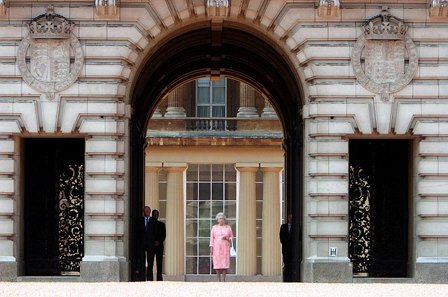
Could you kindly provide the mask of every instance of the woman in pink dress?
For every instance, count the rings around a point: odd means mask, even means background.
[[[233,238],[233,234],[232,230],[230,226],[225,224],[225,215],[222,213],[217,213],[216,218],[218,224],[213,226],[211,230],[210,241],[210,250],[213,257],[213,267],[217,273],[218,281],[221,281],[221,274],[222,276],[222,281],[226,282],[225,281],[227,270],[230,266],[230,243]]]

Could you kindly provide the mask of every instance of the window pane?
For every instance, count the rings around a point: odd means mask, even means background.
[[[225,199],[228,200],[236,200],[236,184],[234,183],[226,183],[225,186]]]
[[[210,274],[211,264],[210,265],[211,260],[210,257],[200,257],[198,258],[199,262],[199,266],[198,273],[201,274]]]
[[[197,211],[198,213],[198,202],[187,202],[186,205],[186,218],[189,219],[193,219],[198,217]]]
[[[187,238],[186,241],[186,254],[187,256],[196,255],[197,253],[197,239],[193,238]]]
[[[199,236],[202,237],[210,238],[211,225],[211,221],[209,220],[199,220]],[[209,238],[208,240],[208,245],[209,243]]]
[[[212,186],[212,198],[213,200],[217,200],[222,201],[223,199],[223,184],[221,183],[213,183]]]
[[[212,216],[215,217],[216,217],[216,216],[219,212],[223,212],[223,202],[221,201],[213,201],[212,204]]]
[[[223,106],[213,106],[212,109],[212,117],[225,117],[225,107]]]
[[[225,213],[227,217],[227,219],[236,219],[236,201],[226,201],[225,204]]]
[[[207,87],[198,87],[197,91],[197,103],[200,104],[209,104],[210,102],[210,89]]]
[[[198,106],[197,109],[197,117],[210,117],[210,107],[208,106]]]
[[[225,88],[223,87],[214,87],[213,90],[213,94],[212,103],[215,104],[225,104]]]
[[[187,181],[197,181],[198,179],[198,165],[196,164],[188,164],[187,174],[186,175]]]
[[[210,240],[207,238],[200,238],[199,241],[199,255],[206,256],[210,255],[210,246],[209,248]]]
[[[213,164],[212,167],[212,180],[215,181],[222,181],[223,179],[223,165],[221,164]]]
[[[226,84],[226,79],[224,78],[222,78],[218,80],[212,82],[213,87],[224,87]]]
[[[225,180],[228,181],[236,181],[236,170],[234,166],[234,164],[226,164],[225,167]]]
[[[186,223],[186,237],[197,237],[198,231],[198,225],[197,220],[187,220]],[[191,255],[196,255],[196,252],[193,254]]]
[[[186,260],[186,273],[189,274],[197,274],[197,258],[195,257],[187,257]]]
[[[196,183],[187,183],[186,188],[186,199],[189,200],[197,200],[198,198],[198,184]]]
[[[199,202],[199,218],[204,218],[209,219],[210,217],[210,203],[209,201],[205,201],[203,202]]]
[[[211,179],[211,173],[210,169],[211,169],[209,164],[205,164],[207,165],[199,165],[199,180],[202,181],[210,181]]]
[[[210,183],[199,183],[199,200],[209,200],[211,199],[210,194]]]

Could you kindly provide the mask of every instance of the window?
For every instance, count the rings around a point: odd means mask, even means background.
[[[189,164],[187,171],[186,198],[186,274],[214,274],[209,246],[210,240],[210,231],[212,226],[216,224],[215,217],[217,213],[224,212],[227,218],[226,223],[230,225],[235,236],[234,243],[236,245],[236,171],[233,164]],[[231,258],[229,274],[235,274],[236,267],[235,258]]]
[[[196,112],[196,116],[208,118],[209,117],[226,117],[226,99],[227,95],[226,84],[226,80],[227,79],[223,78],[217,81],[213,81],[208,78],[201,78],[197,80],[197,85]]]

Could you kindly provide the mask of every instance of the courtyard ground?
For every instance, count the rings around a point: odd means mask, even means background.
[[[448,285],[420,284],[321,284],[299,283],[218,283],[163,282],[119,283],[57,283],[53,282],[41,283],[24,282],[14,283],[0,282],[0,297],[15,296],[49,297],[70,296],[106,296],[110,297],[119,296],[131,296],[135,297],[148,296],[166,297],[164,296],[197,297],[207,296],[212,297],[247,296],[254,297],[264,296],[275,297],[291,296],[306,297],[349,297],[353,296],[366,297],[393,297],[399,296],[408,297],[448,297]]]

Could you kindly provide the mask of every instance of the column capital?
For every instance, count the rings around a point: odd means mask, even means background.
[[[169,172],[184,171],[186,170],[188,166],[187,163],[164,163],[163,166],[163,168]]]
[[[163,166],[162,163],[145,163],[145,172],[156,172],[160,171],[160,170],[162,167]]]
[[[256,172],[259,168],[259,163],[236,163],[235,165],[235,169],[241,172]]]
[[[261,163],[260,166],[261,171],[264,172],[276,172],[278,173],[282,171],[283,169],[283,164],[271,163]]]

